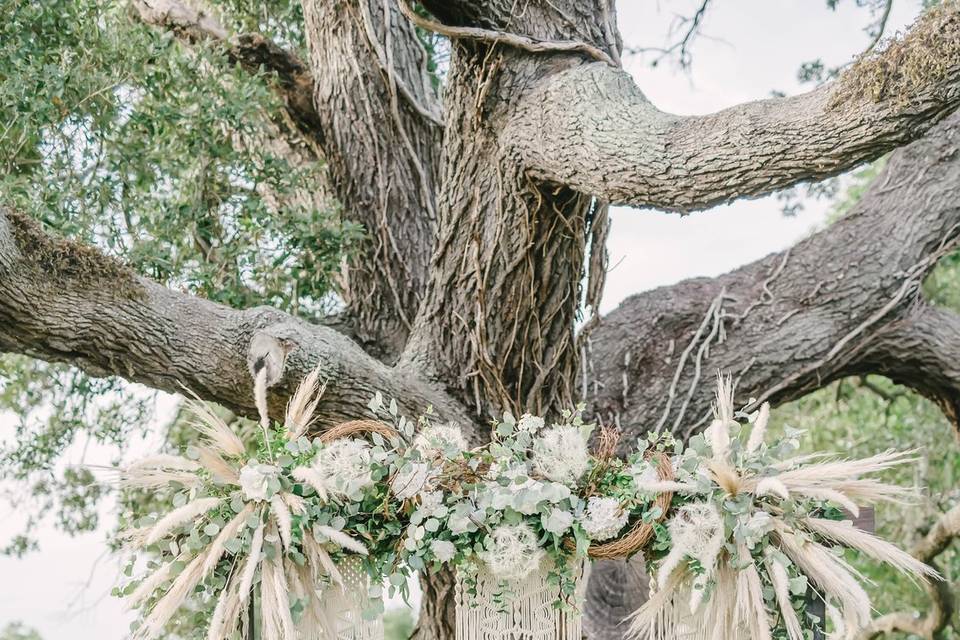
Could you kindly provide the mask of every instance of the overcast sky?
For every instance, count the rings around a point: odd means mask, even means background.
[[[693,67],[689,74],[679,73],[669,64],[652,70],[636,59],[625,63],[643,91],[659,108],[679,114],[706,114],[741,102],[768,97],[773,89],[792,94],[802,90],[795,80],[800,63],[820,56],[829,64],[841,64],[863,49],[869,39],[863,30],[870,18],[867,11],[854,9],[852,0],[841,2],[837,13],[826,9],[824,0],[742,0],[717,4],[705,20],[704,35],[695,43]],[[737,203],[684,217],[660,212],[615,208],[609,246],[611,268],[601,310],[609,311],[628,295],[693,276],[716,275],[794,243],[822,222],[828,205],[814,202],[794,218],[785,218],[775,197]],[[108,592],[118,577],[116,560],[106,554],[107,528],[72,539],[47,527],[37,532],[42,550],[19,560],[0,558],[0,628],[17,619],[40,630],[45,640],[122,640],[131,617]],[[675,13],[700,2],[619,0],[620,26],[626,45],[661,45]],[[889,31],[903,30],[919,11],[919,0],[899,0],[894,4]],[[0,544],[19,532],[23,521],[4,503],[0,507]],[[157,435],[130,444],[124,454],[129,459],[156,447],[160,441]],[[10,439],[16,423],[14,416],[0,414],[0,439]],[[88,452],[87,462],[108,463],[113,452],[107,450]],[[173,403],[169,397],[161,397],[158,408],[160,420],[169,416]],[[0,482],[0,492],[16,489],[8,482]],[[78,460],[79,450],[67,456],[69,462]]]

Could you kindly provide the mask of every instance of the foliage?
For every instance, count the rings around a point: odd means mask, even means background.
[[[867,378],[840,381],[774,411],[771,428],[780,433],[786,425],[806,431],[810,436],[803,441],[802,452],[811,453],[829,448],[857,457],[868,456],[892,448],[921,447],[918,464],[887,470],[883,476],[886,481],[921,487],[920,500],[908,505],[880,505],[877,510],[877,529],[880,536],[907,548],[929,528],[939,515],[960,501],[960,449],[951,426],[935,404],[876,375]],[[872,581],[866,587],[879,613],[926,608],[926,596],[914,583],[887,566],[854,561],[855,565]],[[960,584],[960,550],[954,545],[938,557],[938,566],[949,584]],[[945,631],[945,638],[960,638],[955,631]]]
[[[545,566],[557,607],[576,607],[576,566],[592,543],[618,537],[634,523],[651,523],[655,534],[649,560],[661,589],[634,618],[637,632],[650,627],[653,638],[668,637],[663,610],[688,605],[710,627],[720,625],[732,634],[745,623],[752,633],[769,627],[777,638],[799,640],[812,623],[806,617],[807,577],[815,578],[839,624],[868,620],[869,603],[846,564],[830,559],[845,546],[917,576],[929,570],[890,544],[842,524],[841,506],[855,511],[854,500],[870,503],[901,500],[906,490],[863,477],[914,460],[890,451],[867,459],[838,461],[796,456],[799,432],[788,430],[783,438],[765,443],[769,406],[753,415],[749,438],[733,410],[730,383],[721,383],[715,421],[705,433],[694,437],[686,447],[668,435],[650,434],[627,459],[613,457],[613,443],[591,456],[586,445],[593,426],[584,423],[579,412],[566,412],[555,425],[531,414],[494,421],[490,444],[471,450],[456,425],[433,423],[429,412],[414,422],[399,415],[395,401],[386,406],[378,394],[369,405],[374,415],[394,423],[329,441],[305,437],[321,392],[317,369],[291,398],[283,424],[270,425],[262,404],[262,436],[252,452],[223,419],[198,402],[193,408],[201,441],[182,456],[159,454],[133,463],[123,473],[124,487],[170,497],[154,515],[129,514],[124,540],[132,551],[125,573],[131,576],[139,560],[147,563],[148,573],[115,590],[145,613],[133,636],[142,640],[158,637],[172,623],[176,636],[224,639],[233,635],[250,599],[258,604],[264,638],[334,634],[327,610],[342,581],[336,564],[358,558],[369,579],[364,616],[382,616],[384,595],[406,597],[411,573],[455,566],[469,591],[482,570],[500,581],[494,601],[506,605],[516,581]],[[664,478],[655,457],[670,456],[673,479]],[[663,492],[674,493],[669,514],[655,499]]]
[[[284,423],[268,428],[266,418],[255,450],[250,450],[221,417],[196,403],[194,425],[203,438],[180,455],[159,454],[133,463],[122,473],[125,488],[142,492],[156,511],[144,516],[142,507],[125,513],[124,545],[131,550],[126,575],[145,562],[148,572],[115,590],[145,612],[135,637],[152,638],[167,630],[179,637],[227,637],[236,625],[249,591],[255,589],[262,621],[279,620],[275,630],[298,624],[310,638],[328,623],[322,613],[328,588],[340,581],[332,563],[359,557],[370,579],[368,615],[383,614],[383,595],[406,597],[411,572],[453,565],[474,576],[482,563],[500,579],[504,598],[509,592],[509,580],[522,578],[548,559],[558,604],[571,605],[575,584],[570,560],[584,557],[591,541],[615,537],[633,521],[650,522],[665,514],[652,502],[656,494],[636,492],[635,477],[649,471],[639,453],[625,461],[588,454],[589,428],[577,412],[568,412],[560,423],[547,427],[542,419],[527,414],[518,420],[508,415],[494,425],[494,439],[488,447],[471,450],[456,425],[433,423],[429,413],[413,422],[397,414],[396,402],[385,407],[378,395],[370,410],[395,424],[391,433],[372,432],[370,439],[348,438],[325,442],[304,437],[316,402],[318,372],[313,373],[291,400]],[[265,637],[274,637],[267,621],[263,623]]]
[[[0,640],[42,640],[41,636],[35,629],[29,628],[19,622],[10,622],[0,632]]]
[[[329,310],[339,259],[350,249],[360,230],[339,220],[336,208],[323,195],[323,165],[301,162],[298,147],[281,144],[277,119],[284,109],[268,78],[231,67],[217,49],[183,46],[172,35],[140,24],[122,0],[57,0],[50,2],[0,1],[0,201],[42,222],[49,232],[92,244],[159,282],[239,308],[266,304],[314,319]],[[94,502],[100,491],[90,489],[85,500],[57,501],[57,488],[68,481],[54,463],[73,442],[121,443],[143,426],[151,409],[151,395],[117,379],[96,380],[69,367],[0,355],[0,410],[12,410],[19,419],[15,440],[0,452],[0,470],[38,498],[28,529],[56,502],[69,532],[95,527]],[[241,31],[257,30],[296,50],[305,47],[299,3],[286,0],[257,3],[225,0],[216,7],[226,25]],[[25,536],[9,550],[23,551],[32,544]],[[80,511],[67,516],[72,504]]]
[[[386,611],[383,618],[384,634],[385,640],[409,640],[412,636],[415,626],[415,622],[413,613],[408,607],[398,607]]]

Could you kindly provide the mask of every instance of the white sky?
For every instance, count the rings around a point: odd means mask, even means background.
[[[707,17],[703,36],[695,43],[693,68],[688,76],[665,64],[653,71],[636,60],[627,64],[643,91],[659,108],[681,114],[705,114],[740,102],[768,97],[773,89],[792,94],[802,90],[794,79],[800,63],[820,56],[829,64],[844,63],[864,47],[868,39],[863,30],[869,19],[869,12],[854,10],[852,0],[843,1],[835,14],[826,9],[824,0],[742,0],[717,4]],[[827,205],[813,202],[794,219],[784,218],[774,197],[736,203],[685,217],[653,211],[615,209],[609,246],[611,267],[601,311],[609,311],[630,294],[695,276],[714,276],[792,244],[822,222]],[[15,619],[37,628],[46,640],[122,640],[131,618],[108,592],[118,577],[117,560],[106,554],[105,539],[111,520],[107,512],[103,529],[71,539],[46,525],[36,532],[42,549],[21,560],[0,557],[0,629]],[[675,13],[691,13],[684,8],[699,2],[620,0],[620,27],[627,45],[660,45]],[[905,29],[919,10],[919,0],[899,0],[895,4],[887,32]],[[21,530],[22,520],[6,504],[0,504],[0,541],[4,543]],[[157,447],[157,437],[130,444],[123,455],[128,459]],[[0,439],[10,439],[16,423],[14,416],[0,414]],[[84,459],[89,463],[108,463],[115,452],[95,449]],[[169,398],[160,398],[158,414],[168,417],[173,404]],[[16,489],[9,481],[0,481],[0,493]],[[78,462],[79,447],[67,456],[70,462]]]

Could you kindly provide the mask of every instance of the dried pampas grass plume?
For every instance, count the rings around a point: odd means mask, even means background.
[[[746,442],[733,442],[735,418],[731,379],[719,377],[714,420],[703,436],[710,449],[686,448],[676,466],[681,469],[691,456],[695,469],[682,472],[670,488],[682,502],[667,525],[672,544],[667,555],[653,563],[653,583],[660,588],[632,618],[630,636],[652,640],[687,636],[697,640],[746,637],[768,640],[774,636],[773,620],[790,640],[804,640],[807,631],[794,610],[795,599],[791,591],[791,570],[807,578],[825,599],[838,629],[855,630],[870,620],[871,605],[861,583],[866,579],[833,550],[834,546],[848,547],[922,581],[940,578],[934,570],[893,545],[846,522],[810,516],[833,503],[857,514],[860,503],[901,502],[910,498],[912,492],[867,476],[915,460],[915,452],[886,452],[858,460],[841,460],[818,454],[798,456],[777,462],[773,457],[778,448],[763,446],[770,415],[769,405],[761,406]],[[769,609],[764,598],[765,587],[771,590],[772,603]],[[656,487],[647,482],[637,487],[644,493]],[[807,501],[797,512],[796,503]]]
[[[156,543],[176,528],[195,519],[220,505],[220,498],[212,497],[198,498],[172,511],[155,523],[144,538],[144,546],[148,546]]]
[[[315,411],[325,391],[325,384],[320,381],[321,368],[319,364],[300,384],[288,403],[285,418],[285,426],[289,439],[296,439],[306,434],[307,430],[313,422]]]

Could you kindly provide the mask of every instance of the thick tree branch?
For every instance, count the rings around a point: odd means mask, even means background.
[[[492,45],[500,44],[532,53],[582,53],[594,59],[615,67],[619,66],[607,52],[587,42],[568,40],[546,40],[500,30],[469,27],[447,26],[419,15],[408,5],[406,0],[398,0],[398,5],[402,13],[414,24],[422,29],[443,35],[451,39],[470,40]]]
[[[261,355],[250,351],[255,340],[287,350],[285,375],[271,391],[271,406],[279,413],[301,377],[319,364],[329,384],[321,406],[321,423],[326,424],[367,415],[366,405],[377,390],[397,400],[411,416],[432,405],[442,417],[469,422],[468,415],[439,388],[421,381],[415,372],[384,366],[334,329],[312,325],[273,309],[261,308],[239,311],[170,289],[136,275],[88,247],[50,238],[28,219],[0,207],[0,350],[74,365],[95,376],[117,375],[165,391],[180,392],[185,388],[242,414],[255,415],[249,361]]]
[[[931,583],[923,583],[930,600],[930,607],[924,615],[906,611],[891,613],[879,617],[858,632],[857,640],[873,640],[889,633],[901,632],[933,640],[949,624],[955,608],[951,587],[945,580]],[[910,550],[911,555],[935,568],[935,558],[945,550],[955,538],[960,537],[960,504],[941,516],[927,534],[920,539]]]
[[[955,421],[960,393],[956,348],[960,324],[954,314],[920,305],[920,284],[938,259],[960,241],[960,117],[953,115],[924,138],[897,152],[852,212],[834,224],[783,253],[775,254],[715,279],[696,279],[633,296],[602,320],[593,333],[586,384],[599,416],[620,423],[631,436],[660,426],[687,435],[705,424],[711,400],[709,380],[717,368],[731,373],[739,383],[738,400],[745,403],[751,397],[778,403],[802,396],[840,377],[878,372],[935,398]]]
[[[702,209],[742,197],[759,196],[800,182],[824,179],[879,156],[916,138],[960,105],[960,3],[952,0],[926,13],[903,39],[855,64],[835,82],[796,97],[771,99],[744,104],[711,115],[684,117],[661,112],[649,102],[627,73],[601,64],[582,65],[551,76],[525,98],[501,137],[533,176],[566,185],[614,203],[679,211]]]
[[[937,403],[954,425],[960,425],[960,315],[952,311],[921,303],[917,308],[906,314],[902,320],[891,324],[876,336],[858,360],[859,366],[871,372],[885,375],[894,381],[913,388]]]
[[[258,34],[244,34],[233,36],[212,16],[205,14],[178,0],[132,0],[132,6],[144,23],[170,30],[180,38],[190,43],[210,42],[221,46],[230,60],[254,72],[265,70],[275,73],[278,83],[277,87],[291,117],[296,124],[300,134],[308,139],[316,138],[320,122],[313,100],[313,80],[309,69],[297,55],[280,47]]]

